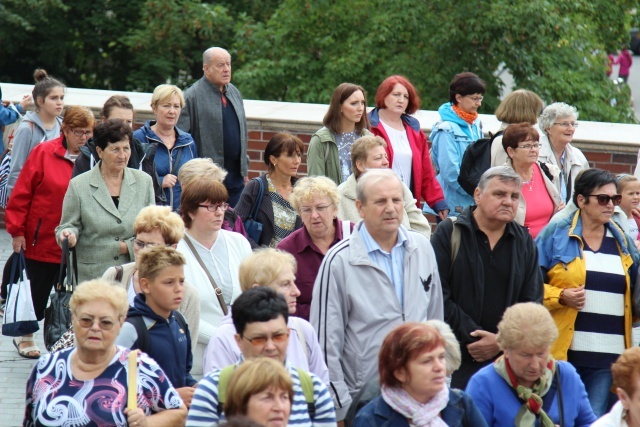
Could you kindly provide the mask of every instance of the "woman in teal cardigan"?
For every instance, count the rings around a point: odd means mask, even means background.
[[[148,174],[126,167],[131,153],[132,130],[122,119],[111,119],[96,126],[94,136],[97,152],[101,160],[95,168],[72,179],[70,183],[63,202],[61,223],[56,229],[56,236],[59,243],[68,237],[70,246],[76,247],[78,266],[78,278],[80,282],[100,277],[108,267],[129,263],[134,259],[132,243],[134,220],[140,210],[146,206],[154,204],[154,194],[152,180]]]

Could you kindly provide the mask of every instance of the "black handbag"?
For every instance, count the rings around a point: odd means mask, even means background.
[[[53,347],[56,343],[71,327],[71,312],[69,307],[69,303],[75,287],[78,283],[76,254],[74,249],[69,249],[68,239],[65,238],[62,245],[62,255],[57,283],[55,286],[55,291],[50,298],[50,305],[45,309],[44,330],[43,332],[46,349],[51,352]]]
[[[259,191],[257,199],[252,208],[250,212],[249,217],[245,220],[244,225],[247,236],[253,240],[259,246],[259,241],[262,233],[263,225],[255,219],[257,215],[258,210],[262,202],[264,194],[264,185],[261,178],[255,178],[252,180],[257,180],[259,187]]]

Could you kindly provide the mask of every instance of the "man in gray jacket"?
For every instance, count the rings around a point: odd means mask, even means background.
[[[428,239],[420,234],[406,229],[401,225],[404,206],[402,184],[391,169],[373,169],[361,176],[356,186],[356,205],[363,221],[358,224],[350,237],[334,246],[325,256],[314,285],[310,321],[316,330],[329,372],[337,419],[343,420],[354,396],[378,370],[378,353],[384,338],[394,327],[409,321],[419,322],[432,319],[443,320],[443,296],[434,252]]]
[[[185,104],[177,124],[180,129],[191,134],[201,157],[211,158],[216,164],[226,169],[228,173],[223,183],[227,189],[231,206],[235,206],[248,178],[247,140],[248,136],[242,94],[231,82],[231,56],[226,50],[218,47],[213,47],[206,50],[203,55],[203,66],[204,76],[184,92]]]

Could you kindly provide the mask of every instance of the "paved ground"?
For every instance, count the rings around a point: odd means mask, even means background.
[[[12,427],[22,425],[22,421],[24,412],[25,386],[28,377],[36,361],[22,358],[19,356],[12,343],[11,338],[0,335],[0,427]],[[5,229],[0,229],[0,270],[4,265],[6,260],[12,251],[11,246],[11,238],[8,234]],[[36,334],[36,342],[44,353],[44,344],[41,331]]]

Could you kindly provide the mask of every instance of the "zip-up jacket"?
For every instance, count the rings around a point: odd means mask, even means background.
[[[62,213],[63,200],[71,178],[73,163],[65,157],[64,136],[58,138],[38,145],[32,151],[23,167],[9,200],[5,213],[5,219],[6,229],[12,237],[24,236],[26,241],[25,257],[37,261],[53,263],[59,263],[61,258],[61,250],[56,241],[54,229],[59,225]]]
[[[372,261],[360,234],[361,222],[353,231],[349,239],[341,241],[328,251],[321,265],[314,285],[310,316],[310,322],[318,334],[318,339],[329,369],[330,387],[339,421],[344,419],[354,396],[378,370],[378,353],[385,336],[396,326],[409,321],[420,322],[430,319],[443,320],[443,303],[442,290],[434,252],[428,239],[421,234],[401,228],[407,239],[404,244],[403,295],[404,301],[400,304],[393,283],[382,268]]]
[[[144,126],[133,133],[134,139],[142,143],[145,147],[145,151],[155,165],[157,182],[161,187],[164,177],[168,174],[172,174],[177,176],[180,169],[184,164],[190,160],[198,157],[198,155],[195,143],[191,135],[175,127],[176,134],[176,140],[173,148],[169,150],[151,128],[157,121],[147,121]],[[181,187],[180,183],[176,182],[175,186],[171,188],[165,188],[164,192],[168,205],[172,207],[172,210],[177,211],[180,205]]]

